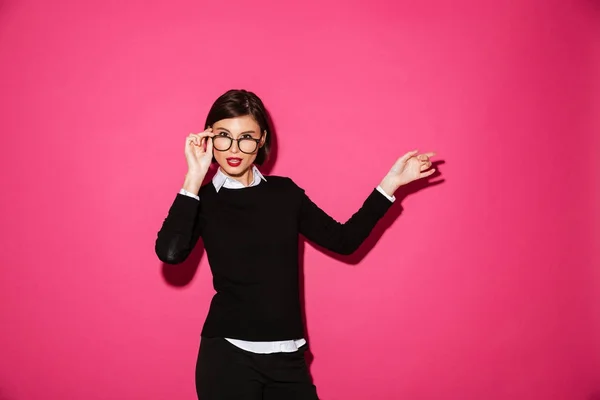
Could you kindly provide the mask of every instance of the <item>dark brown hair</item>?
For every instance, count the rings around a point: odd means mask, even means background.
[[[271,147],[271,142],[272,130],[268,119],[268,115],[263,103],[259,97],[252,92],[241,89],[232,89],[221,95],[213,104],[207,116],[205,126],[206,128],[210,127],[215,123],[223,119],[238,117],[249,115],[256,121],[260,128],[261,137],[265,132],[267,133],[264,145],[258,149],[255,164],[262,165],[268,158]]]

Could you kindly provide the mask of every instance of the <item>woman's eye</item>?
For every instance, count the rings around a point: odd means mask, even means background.
[[[221,136],[227,136],[229,135],[225,132],[219,132],[218,135]]]
[[[241,138],[246,139],[252,139],[252,136],[248,134],[245,134],[241,136]]]

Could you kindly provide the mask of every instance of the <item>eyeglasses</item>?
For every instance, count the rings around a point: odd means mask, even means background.
[[[234,139],[228,136],[221,135],[217,135],[212,137],[214,148],[219,151],[226,151],[230,149],[234,141],[236,141],[239,149],[242,153],[250,154],[254,153],[257,149],[262,137],[258,139],[256,139],[249,137],[243,137],[238,139]]]

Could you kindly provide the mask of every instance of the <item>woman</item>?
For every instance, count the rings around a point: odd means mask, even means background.
[[[205,131],[199,134],[190,134],[185,141],[185,152],[188,168],[181,191],[177,195],[157,236],[156,253],[164,263],[176,264],[185,260],[202,236],[212,273],[216,292],[203,328],[196,370],[196,388],[200,400],[222,399],[317,399],[316,390],[310,379],[304,357],[306,345],[299,298],[298,247],[299,234],[327,249],[342,254],[350,254],[359,247],[395,200],[393,194],[401,186],[434,173],[430,159],[434,153],[419,154],[414,150],[401,157],[367,198],[361,208],[344,224],[340,224],[325,213],[291,179],[277,176],[263,176],[256,166],[264,164],[269,154],[272,132],[263,103],[255,94],[242,90],[230,90],[218,98],[208,113]],[[202,184],[212,162],[218,163],[218,171],[210,183]]]

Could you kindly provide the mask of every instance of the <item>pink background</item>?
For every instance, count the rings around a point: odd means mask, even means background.
[[[0,0],[0,159],[2,170],[0,280],[0,400],[61,399],[195,399],[194,370],[199,335],[213,291],[206,257],[199,249],[185,266],[163,266],[154,254],[154,239],[186,171],[182,144],[188,132],[199,132],[213,99],[229,88],[248,88],[263,98],[273,116],[277,132],[277,157],[269,173],[293,177],[321,207],[343,221],[354,212],[398,156],[413,148],[438,151],[444,182],[408,196],[401,216],[396,207],[358,255],[348,259],[330,256],[307,244],[304,248],[305,303],[314,379],[322,399],[431,399],[590,400],[600,387],[600,272],[598,192],[600,109],[600,2],[589,0],[466,1],[462,0],[392,1],[388,0],[284,2],[272,0],[244,1],[72,1]]]

